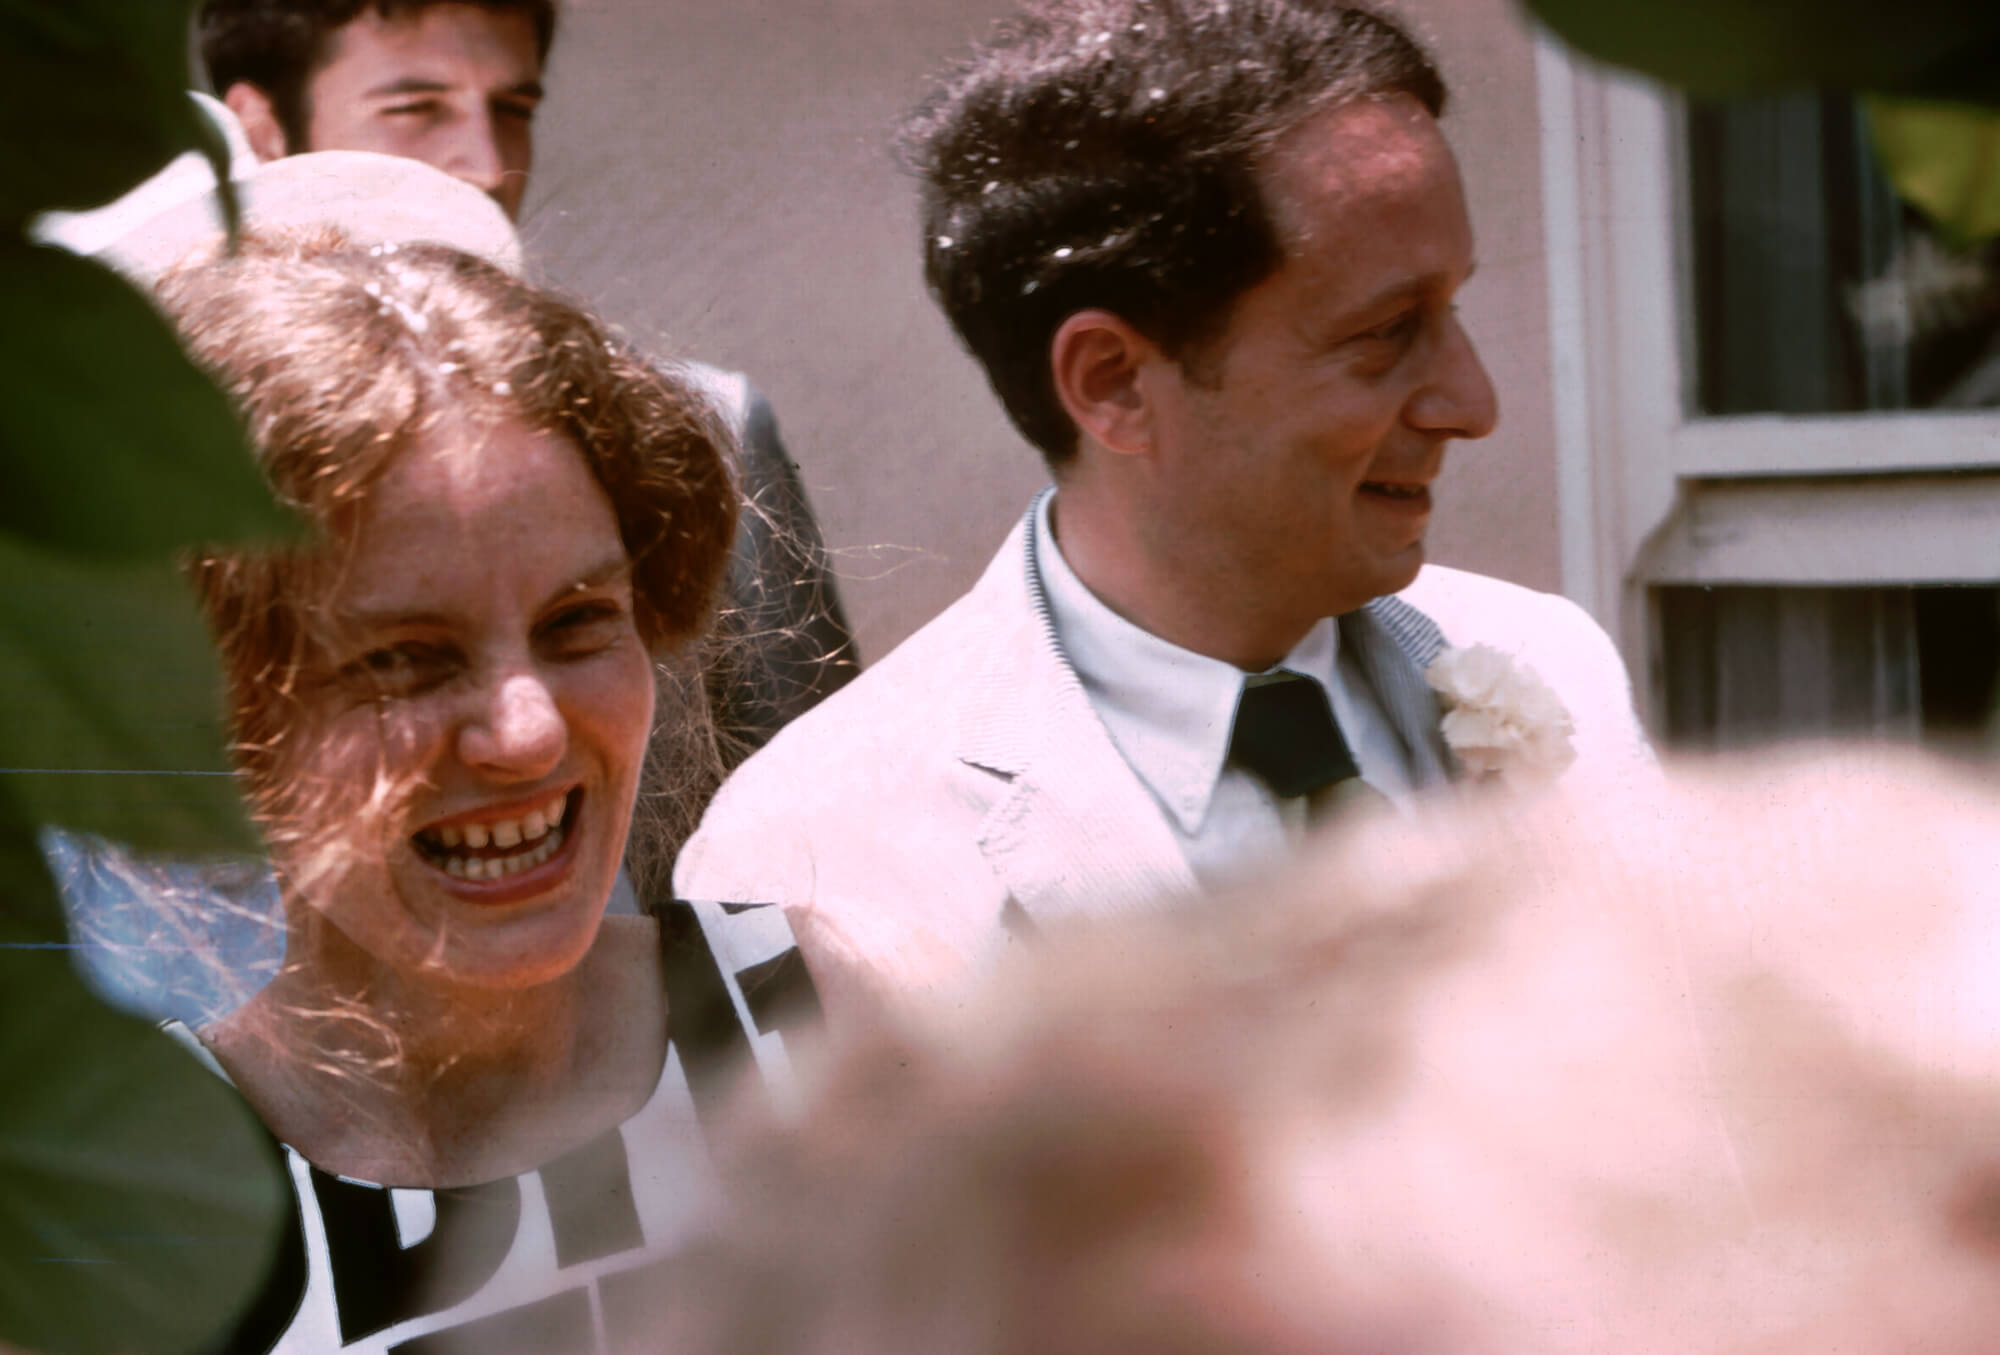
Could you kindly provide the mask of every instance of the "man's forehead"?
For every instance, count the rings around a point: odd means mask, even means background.
[[[1352,100],[1318,110],[1274,139],[1261,164],[1264,180],[1280,212],[1312,202],[1342,201],[1394,189],[1448,169],[1455,174],[1455,162],[1433,116],[1413,97],[1401,94]]]
[[[342,65],[368,65],[366,93],[387,94],[454,86],[474,72],[491,87],[530,86],[539,95],[540,57],[534,22],[525,10],[448,2],[385,13],[371,5],[325,37],[314,68],[315,76]]]
[[[1258,175],[1286,256],[1331,268],[1371,293],[1401,288],[1415,294],[1461,286],[1470,276],[1476,250],[1456,161],[1434,118],[1415,98],[1401,95],[1352,101],[1318,111],[1280,136],[1260,162]],[[1379,276],[1370,277],[1369,259],[1377,260]],[[1385,294],[1375,300],[1384,306],[1394,298]]]

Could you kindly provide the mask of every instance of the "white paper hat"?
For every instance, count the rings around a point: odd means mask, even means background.
[[[232,112],[209,96],[194,94],[204,114],[216,122],[231,146],[231,169],[246,229],[276,230],[334,226],[359,244],[437,242],[477,255],[517,276],[523,271],[519,238],[503,210],[484,192],[420,161],[363,151],[322,151],[258,163]],[[84,213],[48,213],[35,224],[35,237],[97,258],[145,284],[195,251],[216,246],[225,232],[214,172],[205,157],[190,151],[112,204]]]

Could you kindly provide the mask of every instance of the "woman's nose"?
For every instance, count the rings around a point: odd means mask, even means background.
[[[559,765],[566,751],[568,727],[551,691],[537,674],[516,672],[501,679],[489,693],[483,711],[465,723],[459,734],[460,756],[467,766],[500,779],[531,780],[547,775]]]

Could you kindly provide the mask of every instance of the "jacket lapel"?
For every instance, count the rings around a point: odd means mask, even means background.
[[[1415,784],[1421,787],[1440,784],[1457,776],[1457,762],[1443,742],[1440,727],[1443,712],[1423,673],[1448,644],[1432,618],[1393,595],[1379,598],[1340,618],[1342,642],[1353,650],[1382,707],[1406,747]]]
[[[989,612],[995,622],[990,666],[969,678],[955,742],[959,761],[1007,782],[981,824],[977,844],[1008,893],[1010,924],[1044,922],[1065,914],[1118,912],[1154,895],[1192,890],[1196,882],[1161,810],[1116,748],[1061,650],[1033,562],[1035,510],[1032,506],[980,586],[991,589]]]
[[[1197,884],[1162,811],[1118,751],[1062,651],[1033,562],[1035,509],[1032,505],[978,585],[992,628],[988,665],[967,675],[953,746],[959,761],[1005,783],[979,827],[978,846],[1007,893],[1001,924],[1020,931],[1067,914],[1117,912],[1159,895],[1192,892]],[[1431,617],[1391,595],[1340,618],[1341,633],[1407,750],[1418,786],[1442,784],[1459,771],[1440,734],[1441,708],[1422,674],[1448,643]]]

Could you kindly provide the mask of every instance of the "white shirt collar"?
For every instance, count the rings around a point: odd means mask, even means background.
[[[1236,706],[1246,674],[1233,665],[1174,645],[1117,614],[1088,589],[1064,559],[1052,528],[1053,489],[1036,502],[1032,556],[1063,651],[1123,757],[1186,834],[1199,833],[1225,763]],[[1321,619],[1278,666],[1307,675],[1327,686],[1338,659],[1338,628],[1332,619]]]

